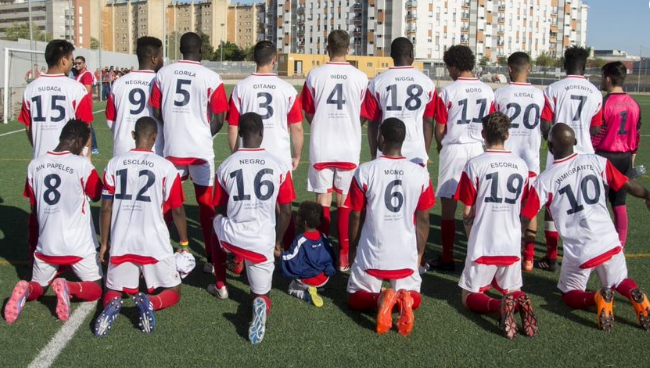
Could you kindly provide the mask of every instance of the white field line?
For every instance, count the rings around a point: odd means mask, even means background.
[[[0,134],[0,137],[5,136],[16,133],[25,131],[25,129],[20,129],[18,130],[12,131],[5,133]],[[93,115],[99,113],[99,112],[103,112],[106,110],[104,109],[102,110],[95,111],[94,110]]]

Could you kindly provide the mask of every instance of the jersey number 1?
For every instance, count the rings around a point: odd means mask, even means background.
[[[273,170],[269,168],[266,168],[259,171],[256,175],[254,181],[254,192],[257,199],[261,201],[266,201],[273,195],[275,187],[271,180],[263,180],[264,175],[268,174],[273,175]],[[250,195],[245,193],[243,172],[241,168],[230,173],[230,177],[236,179],[237,195],[232,197],[235,202],[252,199]],[[265,193],[262,193],[262,187],[266,188]]]
[[[139,191],[136,196],[136,201],[151,202],[151,197],[144,195],[148,190],[155,182],[155,174],[148,170],[142,170],[138,173],[139,177],[145,176],[147,177],[147,181],[143,187]],[[116,173],[120,180],[120,188],[121,192],[115,193],[114,198],[122,200],[132,200],[132,195],[127,193],[127,181],[128,169],[123,169],[121,170],[117,170]]]

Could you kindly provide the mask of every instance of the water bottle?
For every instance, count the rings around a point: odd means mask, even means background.
[[[638,165],[633,168],[631,178],[634,178],[645,175],[646,173],[646,167],[643,165]]]

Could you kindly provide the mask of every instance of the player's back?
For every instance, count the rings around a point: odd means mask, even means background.
[[[641,111],[639,105],[631,96],[626,93],[609,93],[603,100],[603,120],[605,125],[603,128],[605,135],[594,140],[598,140],[594,148],[596,151],[615,152],[635,152],[638,148],[640,137],[639,132],[641,116]]]
[[[428,157],[428,152],[426,151],[423,130],[423,117],[428,109],[427,115],[432,117],[435,103],[435,86],[432,80],[418,70],[410,67],[393,67],[373,78],[368,87],[368,93],[371,93],[378,104],[381,114],[378,120],[380,122],[392,117],[402,120],[406,126],[406,136],[402,151],[403,155],[409,159],[416,159],[418,163],[426,164]]]
[[[482,143],[483,139],[481,135],[482,127],[482,123],[481,119],[485,116],[494,111],[494,94],[492,90],[489,86],[475,78],[458,78],[456,81],[442,88],[439,94],[438,103],[436,107],[436,120],[441,124],[446,124],[446,134],[443,139],[443,146],[449,144],[461,144]]]
[[[504,113],[511,119],[510,137],[505,141],[505,148],[523,159],[530,171],[538,174],[540,169],[540,159],[539,154],[542,138],[540,124],[541,113],[544,107],[545,101],[543,91],[535,87],[528,83],[512,83],[507,86],[498,89],[494,92],[495,96],[495,106],[496,110]]]
[[[312,164],[331,162],[348,162],[358,165],[361,147],[361,131],[360,116],[361,108],[368,82],[367,76],[349,63],[328,62],[324,65],[312,70],[307,77],[303,91],[302,102],[305,112],[314,114],[311,124],[310,137],[310,160]]]

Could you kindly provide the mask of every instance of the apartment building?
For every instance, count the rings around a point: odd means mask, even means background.
[[[237,4],[228,6],[227,41],[234,43],[240,47],[245,49],[255,45],[258,40],[263,39],[263,35],[260,38],[260,32],[263,34],[264,30],[264,3],[245,5]]]

